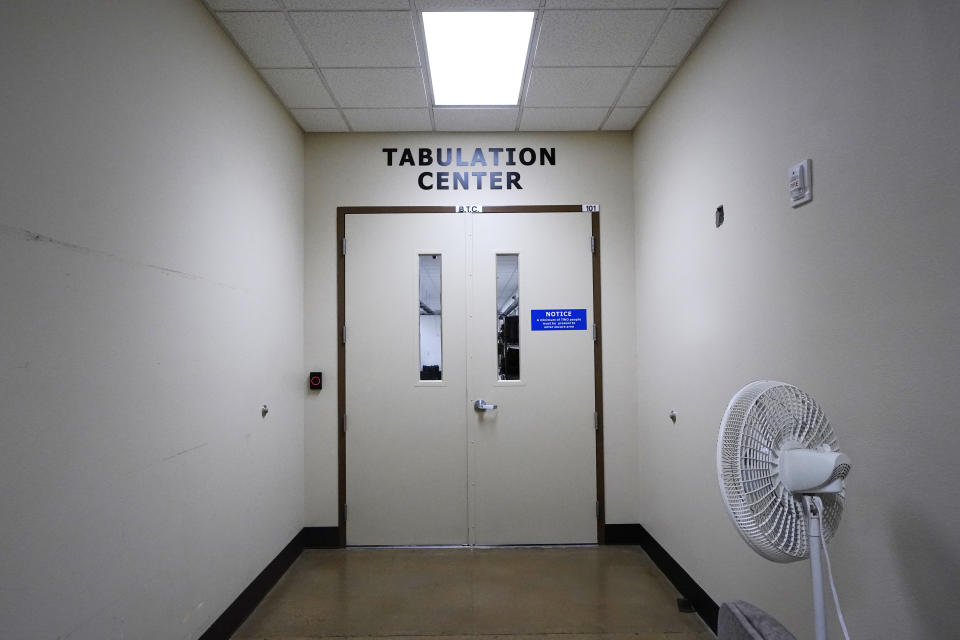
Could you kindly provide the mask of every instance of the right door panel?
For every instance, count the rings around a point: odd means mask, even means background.
[[[469,413],[471,542],[477,544],[597,543],[593,329],[593,288],[590,215],[581,213],[473,214],[471,294],[469,298],[468,379],[470,401],[481,399],[498,407],[494,410]],[[498,344],[497,255],[516,255],[519,286],[519,380],[501,379],[503,350]],[[586,320],[579,329],[531,331],[531,310],[586,309]]]

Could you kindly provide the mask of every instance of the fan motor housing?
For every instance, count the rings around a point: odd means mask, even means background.
[[[837,493],[843,490],[845,477],[849,471],[851,460],[847,455],[840,452],[811,450],[802,448],[784,450],[779,457],[778,472],[783,486],[792,493],[816,494],[829,493]]]

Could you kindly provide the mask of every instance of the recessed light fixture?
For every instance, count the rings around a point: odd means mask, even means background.
[[[470,11],[466,12],[426,12],[422,13],[435,105],[514,105],[518,104],[535,12],[486,12]]]

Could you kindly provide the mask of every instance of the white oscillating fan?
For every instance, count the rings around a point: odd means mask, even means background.
[[[810,558],[813,583],[814,624],[817,640],[827,640],[821,560],[820,555],[838,527],[845,499],[844,481],[851,469],[850,457],[838,451],[836,436],[826,416],[811,396],[791,385],[774,381],[757,381],[744,386],[730,401],[721,422],[717,447],[717,470],[720,489],[727,510],[741,536],[757,553],[774,562],[790,562]],[[833,590],[839,618],[845,637],[847,633],[836,594]],[[828,570],[833,585],[829,559],[826,554]]]

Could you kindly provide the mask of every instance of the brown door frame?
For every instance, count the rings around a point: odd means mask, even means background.
[[[345,372],[345,342],[343,333],[345,325],[345,215],[352,214],[458,213],[456,206],[399,206],[395,207],[338,207],[336,224],[337,282],[338,401],[338,533],[340,546],[346,546],[346,453],[345,430],[346,389]],[[603,432],[604,424],[602,370],[601,271],[600,219],[598,210],[591,210],[591,220],[593,243],[592,263],[593,273],[593,311],[595,327],[594,356],[595,380],[596,441],[597,539],[599,544],[605,544],[605,518]],[[584,205],[544,205],[482,206],[480,214],[521,213],[584,212]]]

